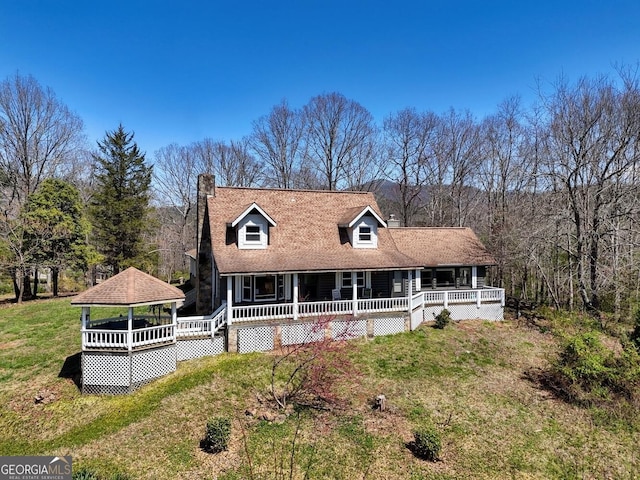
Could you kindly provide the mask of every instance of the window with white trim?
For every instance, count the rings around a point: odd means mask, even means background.
[[[238,248],[243,249],[266,249],[268,245],[268,225],[266,219],[260,215],[249,215],[241,221],[237,227]]]
[[[352,288],[352,272],[342,272],[342,288]],[[357,287],[365,287],[365,281],[366,279],[365,272],[359,271],[360,272],[355,272],[356,278]]]
[[[359,229],[359,242],[364,243],[370,243],[372,240],[372,236],[371,227],[369,226],[360,226]]]
[[[261,235],[260,226],[254,225],[247,225],[245,228],[245,241],[247,244],[252,243],[261,243]]]

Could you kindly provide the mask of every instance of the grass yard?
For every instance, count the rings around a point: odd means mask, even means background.
[[[526,371],[547,366],[559,347],[555,336],[509,322],[492,323],[473,321],[456,323],[443,330],[423,327],[414,332],[351,342],[349,352],[361,375],[343,388],[344,406],[328,411],[301,410],[268,422],[246,412],[268,408],[259,401],[266,398],[273,358],[271,354],[227,355],[179,363],[178,372],[147,385],[130,396],[82,396],[63,366],[80,351],[80,311],[64,299],[0,306],[0,455],[72,455],[75,469],[86,468],[102,478],[165,479],[325,478],[330,479],[506,479],[591,478],[634,479],[640,471],[640,424],[620,419],[614,413],[568,405],[529,380]],[[442,446],[439,462],[429,462],[416,458],[407,447],[416,427],[431,425],[441,434]],[[216,454],[205,453],[200,447],[208,418],[224,416],[232,420],[229,450]],[[383,413],[370,407],[377,394],[385,394],[388,408]],[[46,399],[36,404],[36,395]]]

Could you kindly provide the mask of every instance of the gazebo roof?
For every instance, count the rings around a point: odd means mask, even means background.
[[[162,281],[133,267],[130,267],[118,274],[76,296],[70,303],[74,305],[85,306],[129,306],[152,305],[184,300],[185,296],[181,290]]]

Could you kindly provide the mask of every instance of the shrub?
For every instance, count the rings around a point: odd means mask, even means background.
[[[443,329],[452,321],[449,310],[445,308],[435,317],[435,328],[442,329]]]
[[[569,338],[560,354],[557,364],[558,371],[573,383],[578,384],[582,387],[589,390],[600,387],[603,387],[610,375],[610,368],[607,363],[611,353],[602,345],[599,336],[596,332],[590,331]]]
[[[205,437],[201,443],[201,447],[206,451],[212,453],[216,453],[227,450],[229,440],[231,432],[231,422],[229,418],[225,417],[217,417],[208,421],[206,428]]]
[[[98,480],[98,477],[96,473],[89,469],[85,468],[82,468],[72,474],[72,479],[75,480]]]
[[[441,448],[441,439],[439,433],[432,427],[424,427],[413,432],[414,438],[413,447],[413,451],[416,456],[431,461],[437,461],[438,459]]]

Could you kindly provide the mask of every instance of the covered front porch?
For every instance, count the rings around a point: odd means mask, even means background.
[[[449,309],[454,320],[481,318],[489,320],[501,320],[504,303],[504,289],[485,287],[478,289],[452,290],[426,290],[412,293],[411,297],[359,298],[356,291],[355,298],[348,299],[315,301],[301,300],[288,302],[235,305],[224,302],[212,314],[181,317],[173,314],[150,315],[136,314],[132,309],[130,318],[122,316],[92,320],[83,313],[82,350],[99,350],[134,351],[189,340],[213,338],[220,334],[224,327],[235,325],[239,328],[243,325],[257,324],[308,323],[321,316],[329,316],[338,318],[374,316],[383,323],[385,316],[396,319],[400,314],[412,318],[411,330],[424,321],[433,320],[434,316],[445,308]]]

